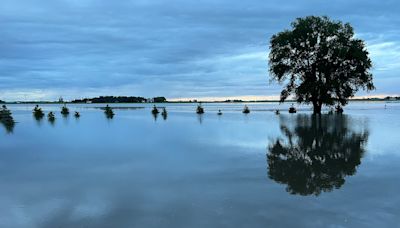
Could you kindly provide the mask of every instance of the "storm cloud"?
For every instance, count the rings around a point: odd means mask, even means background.
[[[397,0],[379,1],[335,1],[257,0],[253,1],[211,0],[190,1],[134,0],[106,1],[84,0],[2,0],[0,7],[0,99],[5,100],[42,99],[55,99],[61,96],[68,99],[90,96],[107,95],[165,96],[169,98],[200,97],[257,96],[273,96],[279,94],[281,86],[269,81],[267,60],[269,39],[273,34],[289,27],[294,18],[311,15],[327,15],[333,19],[351,23],[355,29],[356,36],[365,40],[374,64],[374,81],[377,89],[369,95],[392,94],[400,94],[400,26],[400,4]],[[367,94],[360,91],[359,96]]]

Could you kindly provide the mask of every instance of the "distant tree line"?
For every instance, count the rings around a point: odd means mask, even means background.
[[[364,100],[369,101],[383,101],[381,100],[387,101],[400,100],[400,97],[396,97],[388,96],[383,98],[379,98],[373,97],[367,98],[351,99],[354,101],[366,101]]]
[[[393,97],[387,96],[389,97],[385,97],[385,100],[400,100],[400,97]]]
[[[243,100],[236,99],[232,100],[228,99],[229,100],[225,100],[225,102],[243,102]]]
[[[0,100],[0,103],[5,103],[5,101]]]
[[[167,102],[166,98],[164,97],[144,98],[145,97],[125,96],[102,96],[93,98],[76,99],[70,102],[75,103],[142,103],[149,102],[160,103]]]

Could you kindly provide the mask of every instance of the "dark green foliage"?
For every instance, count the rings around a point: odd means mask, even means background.
[[[162,103],[167,102],[166,98],[164,97],[154,97],[153,100],[153,102],[158,103]]]
[[[201,105],[200,103],[197,107],[196,112],[198,114],[203,114],[204,113],[204,109]]]
[[[112,109],[108,104],[104,109],[104,112],[106,116],[108,119],[112,119],[114,115],[114,113]]]
[[[153,106],[153,108],[151,112],[153,112],[151,113],[157,115],[159,112],[156,106]]]
[[[322,105],[329,105],[327,106],[339,105],[343,106],[347,104],[349,97],[353,97],[356,92],[361,88],[368,91],[374,89],[372,78],[370,71],[372,64],[367,50],[363,41],[354,37],[354,32],[352,27],[348,23],[344,24],[338,21],[333,21],[326,17],[320,17],[310,16],[303,18],[299,18],[292,23],[292,29],[284,31],[272,36],[270,43],[269,65],[271,78],[281,83],[286,81],[287,83],[280,96],[281,101],[286,100],[291,94],[295,94],[295,99],[300,103],[312,103],[314,107],[314,113],[320,113]]]
[[[66,106],[65,104],[61,109],[61,114],[64,116],[68,116],[69,114],[69,110]]]
[[[72,103],[85,103],[89,102],[94,103],[139,103],[146,102],[146,99],[142,97],[131,97],[121,96],[117,97],[111,96],[102,96],[94,98],[89,98],[73,100]]]
[[[5,102],[5,101],[0,100],[0,104],[6,103]]]
[[[225,102],[234,103],[239,102],[237,103],[242,102],[244,101],[242,100],[236,99],[232,100],[228,99],[228,100],[223,101]]]
[[[15,122],[12,116],[11,110],[7,109],[6,105],[3,105],[1,109],[0,110],[0,123],[5,127],[7,132],[10,133],[12,132],[15,125]]]
[[[394,97],[388,96],[383,99],[385,100],[400,100],[400,97]]]
[[[275,114],[278,115],[280,114],[280,112],[277,108],[277,110],[275,110]]]
[[[218,115],[222,115],[223,113],[222,114],[221,110],[218,110],[217,116]]]
[[[74,114],[75,118],[79,118],[80,117],[80,113],[79,112],[75,112],[75,116]]]
[[[337,105],[336,108],[336,113],[341,114],[343,113],[343,108],[339,105]]]
[[[41,108],[40,108],[37,104],[33,110],[33,114],[36,120],[39,120],[43,118],[45,114],[44,113]]]
[[[352,175],[356,172],[356,168],[361,162],[361,157],[363,156],[368,137],[368,132],[365,128],[358,131],[352,131],[350,120],[344,115],[297,115],[295,119],[280,115],[280,126],[282,133],[285,137],[278,139],[269,146],[267,155],[268,163],[268,173],[269,177],[279,183],[287,185],[286,189],[290,194],[311,195],[318,195],[322,192],[330,191],[335,188],[339,188],[344,184],[346,176]]]
[[[120,96],[116,97],[114,96],[99,96],[101,97],[91,98],[77,99],[72,101],[72,103],[85,103],[89,102],[94,103],[138,103],[151,102],[149,101],[160,103],[167,102],[166,98],[164,97],[156,97],[150,100],[147,99],[143,97],[127,96]]]
[[[250,112],[250,110],[247,105],[245,105],[243,111],[241,111],[245,114],[249,114]]]
[[[0,110],[0,119],[9,119],[11,118],[12,120],[12,114],[10,110],[8,109],[6,105],[2,105],[1,109]]]

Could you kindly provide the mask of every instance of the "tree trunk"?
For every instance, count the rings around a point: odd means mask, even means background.
[[[313,102],[313,114],[321,114],[321,109],[322,105],[318,102]]]

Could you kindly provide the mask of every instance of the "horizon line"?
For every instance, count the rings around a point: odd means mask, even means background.
[[[166,98],[168,102],[195,102],[193,101],[202,102],[225,102],[229,100],[232,101],[255,102],[260,101],[280,102],[280,96],[273,95],[269,96],[246,95],[244,96],[232,96],[200,97],[190,97],[170,98]],[[388,97],[400,97],[400,94],[380,94],[376,95],[356,96],[348,99],[350,100],[377,99],[382,99]],[[11,101],[7,101],[3,100],[4,102],[9,103],[14,103],[45,102],[58,102],[54,100],[53,101],[49,100],[29,100],[23,101],[19,100]],[[142,97],[140,96],[133,96],[111,95],[102,95],[103,97],[107,96],[120,97]],[[294,101],[293,96],[285,100],[293,102]],[[65,100],[65,102],[70,102],[77,99],[72,99],[70,100]],[[95,98],[95,97],[88,97],[88,99]],[[97,96],[98,98],[102,96]]]
[[[181,101],[183,102],[194,101],[192,100],[211,102],[221,102],[229,100],[254,101],[280,101],[280,96],[273,95],[269,96],[244,95],[246,96],[230,96],[208,97],[191,97],[171,98],[167,99],[168,101],[177,102]],[[400,94],[378,94],[376,95],[355,96],[348,99],[350,100],[367,99],[374,99],[372,98],[382,99],[388,97],[399,97],[400,95]],[[287,99],[289,102],[289,100],[293,101],[293,96]]]

